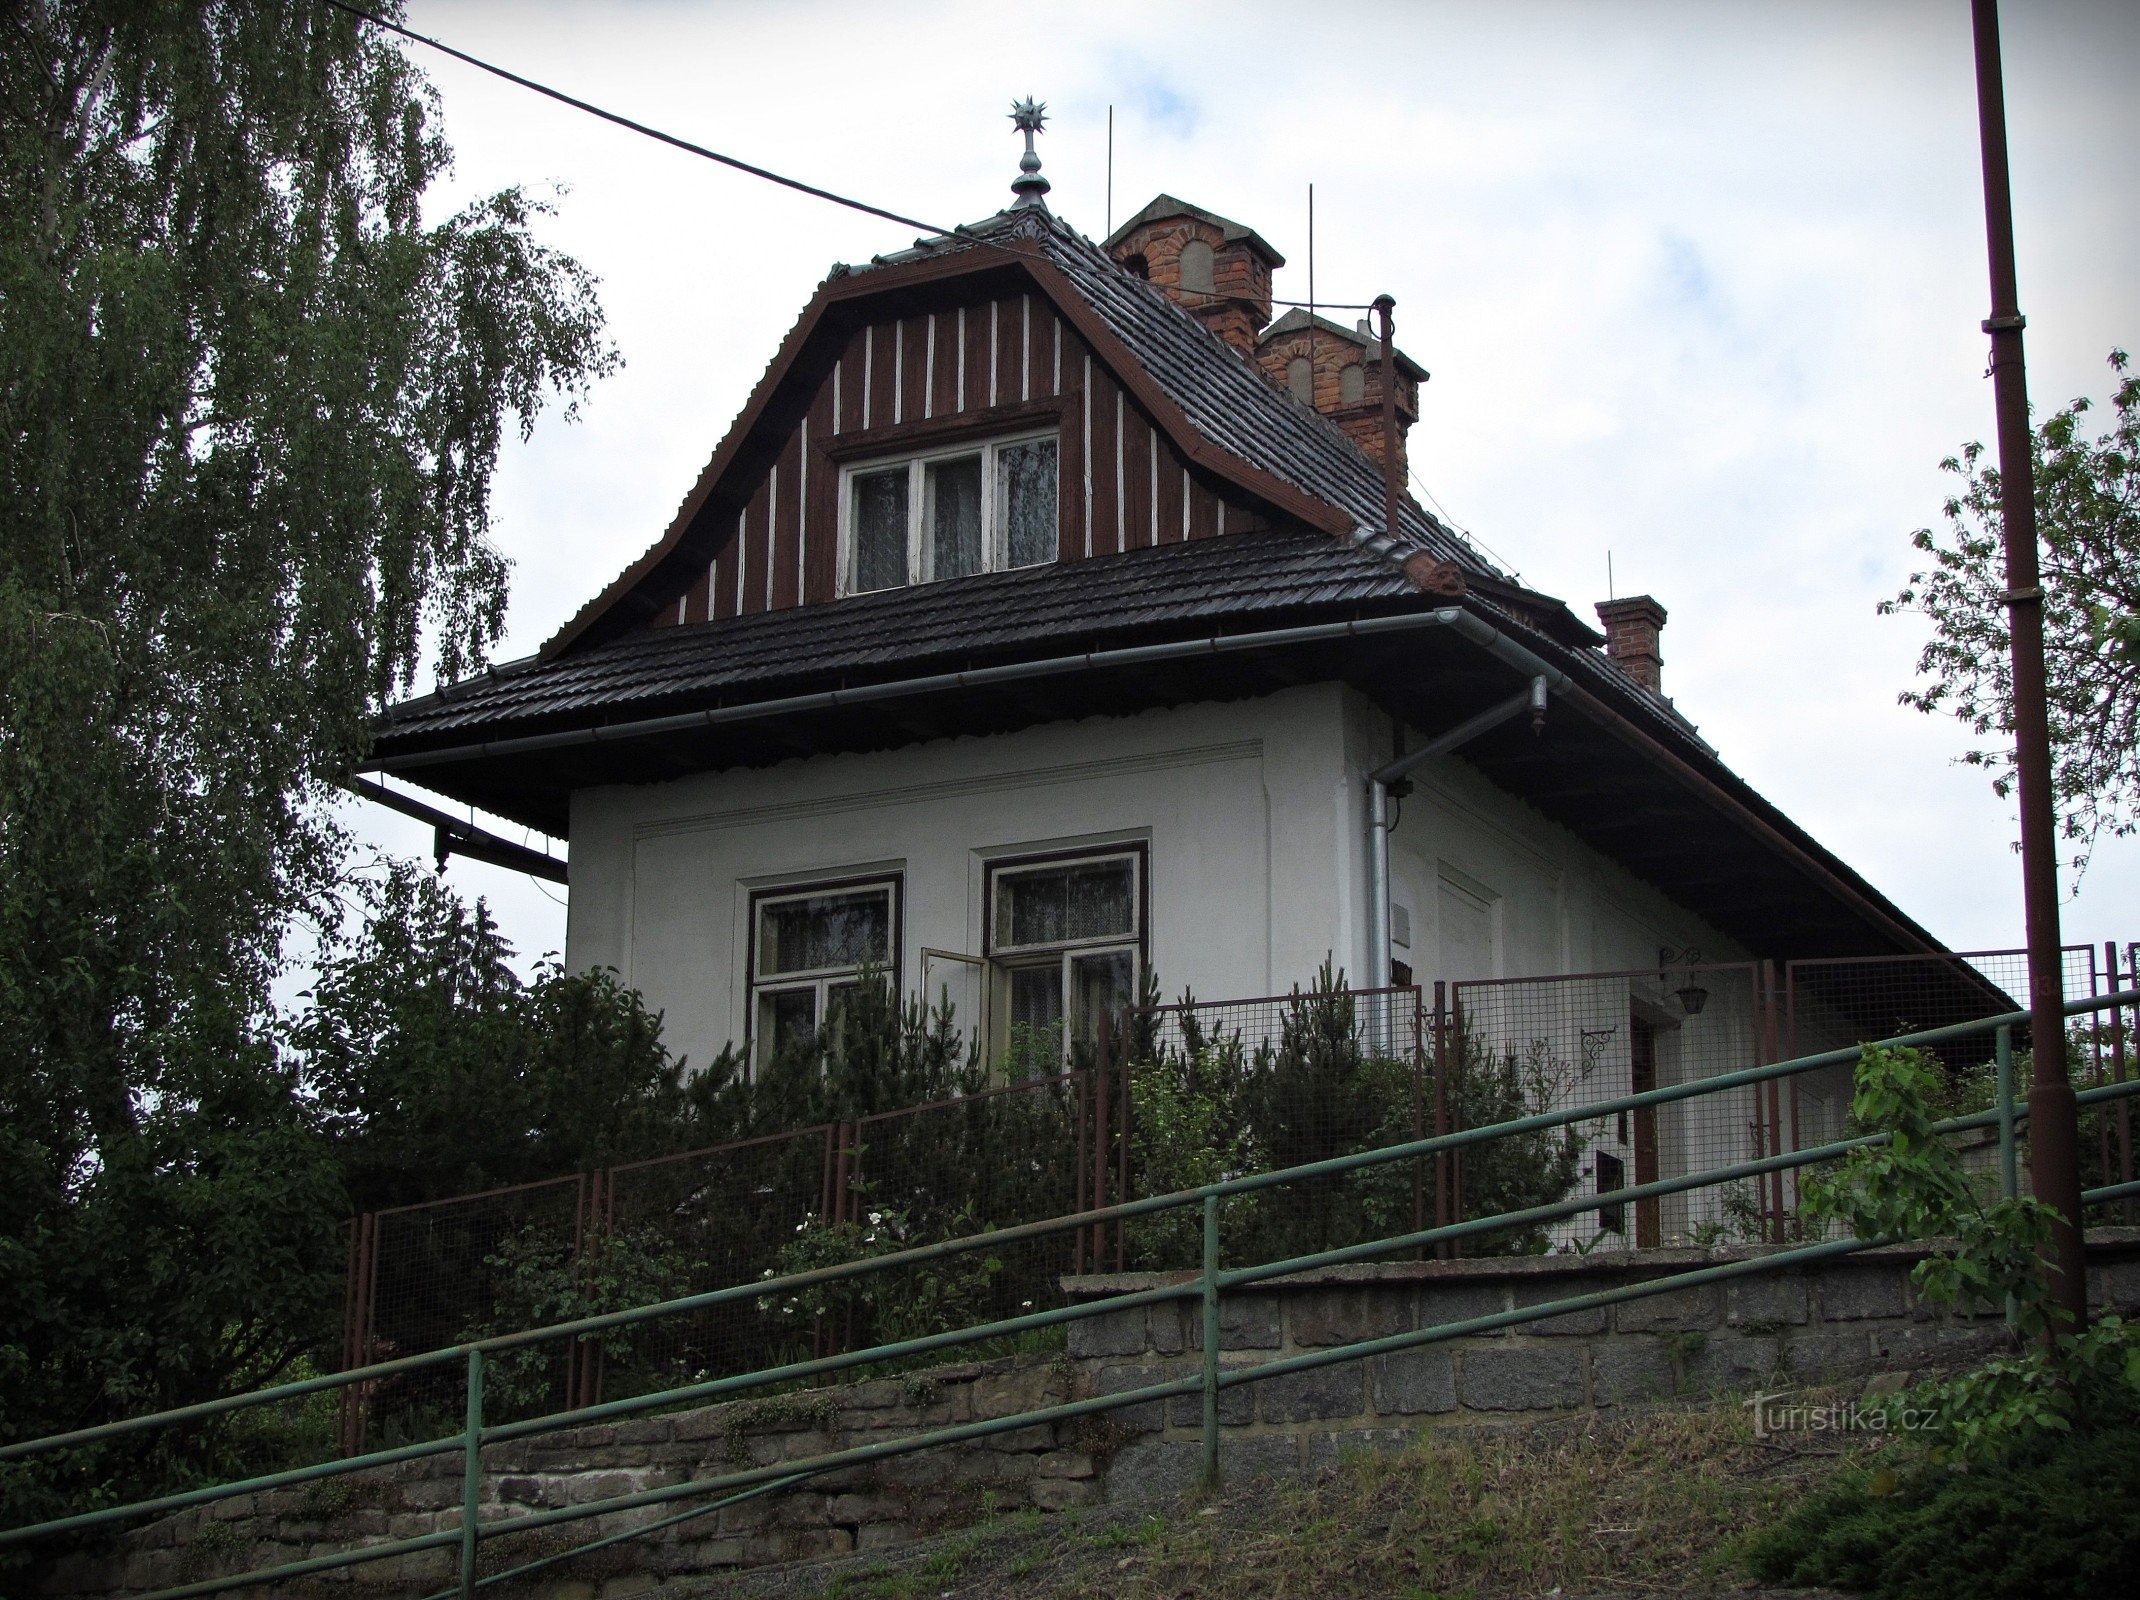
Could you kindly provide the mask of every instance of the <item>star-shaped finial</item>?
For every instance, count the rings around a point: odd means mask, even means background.
[[[1041,160],[1035,149],[1034,138],[1045,126],[1046,104],[1029,97],[1020,101],[1014,101],[1010,115],[1016,129],[1024,134],[1025,149],[1020,161],[1020,174],[1010,185],[1017,197],[1013,208],[1045,208],[1044,196],[1052,185],[1040,174]]]

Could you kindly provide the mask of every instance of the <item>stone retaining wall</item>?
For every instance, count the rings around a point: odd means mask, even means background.
[[[1340,1451],[1387,1443],[1429,1425],[1498,1421],[1559,1410],[1618,1407],[1709,1395],[1818,1385],[1944,1365],[1994,1349],[2005,1339],[2002,1310],[1983,1305],[1973,1317],[1946,1316],[1918,1300],[1908,1276],[1925,1251],[1914,1246],[1870,1251],[1803,1269],[1675,1291],[1392,1354],[1285,1375],[1221,1391],[1222,1458],[1230,1471],[1298,1471],[1334,1460]],[[1221,1302],[1221,1362],[1235,1368],[1623,1286],[1630,1282],[1773,1252],[1765,1247],[1737,1247],[1384,1264],[1330,1269],[1229,1296]],[[1122,1392],[1200,1371],[1201,1304],[1192,1300],[1098,1316],[1071,1325],[1070,1350],[1097,1393]],[[1201,1397],[1194,1395],[1112,1414],[1134,1440],[1112,1458],[1106,1481],[1110,1499],[1168,1493],[1188,1486],[1200,1466]],[[2140,1230],[2095,1230],[2090,1239],[2092,1303],[2140,1312]],[[1072,1279],[1073,1294],[1095,1300],[1165,1280],[1133,1274]]]
[[[1908,1372],[1983,1351],[2004,1338],[1997,1312],[1947,1318],[1918,1303],[1907,1280],[1921,1249],[1881,1250],[1793,1272],[1682,1291],[1222,1391],[1223,1466],[1231,1477],[1314,1469],[1349,1450],[1392,1444],[1420,1429]],[[1200,1399],[1194,1395],[840,1471],[485,1592],[565,1600],[652,1593],[706,1573],[896,1545],[991,1513],[1148,1499],[1187,1487],[1198,1468]],[[1102,1314],[1071,1326],[1069,1352],[933,1368],[932,1372],[590,1427],[484,1450],[486,1521],[624,1494],[1195,1374],[1201,1366],[1199,1302]],[[461,1488],[461,1458],[448,1454],[341,1480],[225,1502],[134,1531],[107,1554],[63,1557],[41,1576],[45,1596],[136,1593],[456,1526]],[[1744,1248],[1394,1264],[1334,1269],[1228,1297],[1222,1306],[1221,1359],[1232,1367],[1572,1296],[1763,1252]],[[456,1557],[445,1549],[275,1587],[275,1595],[417,1596],[447,1585]],[[2140,1312],[2140,1230],[2097,1230],[2091,1237],[2091,1286],[2096,1303]],[[484,1545],[487,1571],[666,1514],[667,1508],[581,1521]],[[1073,1297],[1095,1299],[1167,1280],[1130,1274],[1070,1280]]]

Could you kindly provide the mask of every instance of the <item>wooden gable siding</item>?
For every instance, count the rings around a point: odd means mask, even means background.
[[[880,448],[890,453],[957,437],[963,425],[985,434],[1060,419],[1060,561],[1262,527],[1261,514],[1225,499],[1200,479],[1067,323],[1038,294],[1026,293],[868,324],[854,333],[708,567],[699,572],[675,604],[663,606],[648,623],[655,627],[768,611],[832,599],[838,586],[838,491],[841,462]]]

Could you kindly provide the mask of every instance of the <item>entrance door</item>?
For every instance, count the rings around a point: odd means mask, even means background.
[[[1647,1020],[1630,1014],[1630,1044],[1632,1067],[1632,1092],[1639,1094],[1658,1088],[1656,1065],[1657,1056],[1655,1027]],[[1632,1142],[1635,1184],[1642,1185],[1658,1180],[1657,1112],[1655,1106],[1639,1107],[1634,1114]],[[1638,1248],[1656,1248],[1661,1242],[1659,1200],[1654,1197],[1635,1202],[1635,1243]]]

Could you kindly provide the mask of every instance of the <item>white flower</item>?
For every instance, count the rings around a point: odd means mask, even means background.
[[[872,1211],[867,1214],[867,1219],[870,1225],[874,1227],[881,1224],[883,1219],[881,1211]]]

